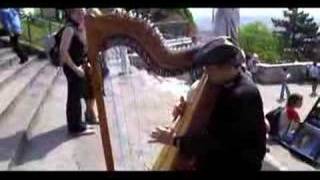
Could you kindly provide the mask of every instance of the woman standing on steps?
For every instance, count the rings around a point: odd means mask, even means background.
[[[85,10],[81,8],[75,8],[71,9],[66,9],[66,23],[64,31],[62,37],[60,47],[60,53],[63,64],[63,70],[67,79],[68,85],[68,93],[66,109],[68,129],[70,133],[92,133],[92,131],[88,130],[88,124],[92,124],[97,122],[95,114],[93,109],[94,101],[92,92],[90,92],[90,88],[87,87],[86,76],[84,69],[85,64],[86,64],[87,47],[84,23]],[[81,99],[83,96],[86,100],[86,110],[85,115],[87,123],[83,123],[81,119],[82,116]]]

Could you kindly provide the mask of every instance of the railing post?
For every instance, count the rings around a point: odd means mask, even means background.
[[[49,35],[51,35],[52,31],[52,24],[50,19],[49,21]]]
[[[31,16],[29,16],[31,15],[27,16],[27,26],[28,36],[28,40],[30,44],[32,43],[31,32],[30,28],[31,20]]]

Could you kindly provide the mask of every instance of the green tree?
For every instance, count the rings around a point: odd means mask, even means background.
[[[265,25],[261,22],[257,21],[240,27],[239,39],[240,45],[245,51],[246,52],[253,53],[257,53],[259,56],[261,60],[263,60],[268,63],[273,63],[278,62],[281,56],[281,46],[282,48],[281,42],[278,37],[274,35],[270,29]]]
[[[283,42],[285,52],[283,53],[284,57],[288,58],[292,61],[296,60],[303,61],[313,59],[315,55],[311,49],[316,48],[306,40],[315,39],[318,35],[318,25],[315,23],[313,18],[308,16],[310,15],[303,11],[299,11],[298,8],[290,8],[284,12],[284,19],[271,19],[275,27],[278,28],[275,32],[280,36]]]

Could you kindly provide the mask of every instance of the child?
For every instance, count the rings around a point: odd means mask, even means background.
[[[279,137],[284,140],[292,139],[289,137],[291,137],[299,125],[300,125],[301,121],[300,117],[296,109],[299,108],[301,108],[303,100],[303,99],[302,95],[298,94],[293,94],[289,96],[286,106],[281,114],[280,118],[279,127]]]

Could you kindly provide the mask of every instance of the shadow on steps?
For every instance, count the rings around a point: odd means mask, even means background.
[[[56,148],[62,144],[72,139],[77,138],[68,134],[67,127],[65,125],[52,130],[33,137],[23,144],[22,150],[20,152],[16,160],[15,165],[20,165],[32,161],[41,159],[45,157],[48,153]],[[19,132],[14,135],[4,138],[0,139],[0,161],[5,161],[10,159],[12,155],[12,149],[15,143],[20,140],[18,138],[22,139],[21,132]]]

